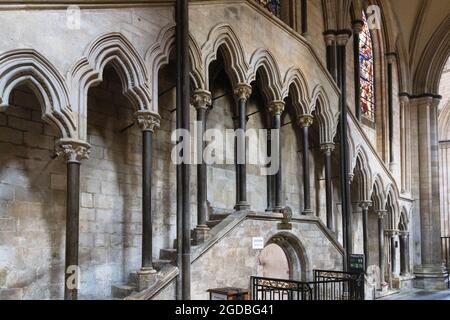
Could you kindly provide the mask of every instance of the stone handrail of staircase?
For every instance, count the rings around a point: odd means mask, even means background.
[[[263,213],[242,211],[240,212],[234,212],[229,215],[221,222],[211,229],[209,238],[202,244],[192,247],[192,257],[191,264],[197,260],[216,244],[224,238],[245,220],[250,219],[281,222],[283,218],[283,214],[271,213]],[[154,285],[143,291],[139,292],[134,292],[126,297],[125,300],[150,300],[156,296],[170,284],[175,280],[179,273],[178,268],[171,264],[166,264],[158,271],[157,280]],[[344,256],[345,251],[343,247],[336,238],[334,234],[327,228],[320,218],[313,216],[306,216],[294,215],[291,222],[294,223],[311,223],[317,225],[318,227],[341,255]]]

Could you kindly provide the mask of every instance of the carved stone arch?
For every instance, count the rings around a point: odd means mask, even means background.
[[[303,73],[299,68],[291,67],[287,72],[284,79],[282,91],[282,99],[285,99],[290,94],[292,94],[292,98],[293,104],[296,110],[299,115],[306,114],[310,114],[309,105],[310,107],[310,94],[309,87],[307,83],[306,78]]]
[[[149,67],[149,81],[151,85],[152,108],[155,112],[159,109],[158,84],[158,73],[163,66],[169,64],[170,55],[173,50],[175,50],[176,30],[176,24],[170,23],[163,28],[160,32],[155,43],[150,47],[145,56],[146,65]],[[201,50],[192,35],[189,33],[189,53],[191,68],[190,78],[196,89],[204,89],[205,87]]]
[[[382,180],[381,176],[378,174],[376,174],[374,179],[373,180],[373,185],[371,191],[369,195],[373,201],[373,208],[376,212],[377,211],[385,210],[386,201],[385,190]]]
[[[281,247],[287,256],[290,268],[290,278],[294,280],[301,281],[308,281],[309,278],[311,278],[312,271],[310,262],[306,253],[306,250],[303,244],[296,236],[289,232],[281,232],[272,236],[266,244],[266,246],[272,244],[276,244]]]
[[[438,117],[438,124],[439,140],[445,141],[446,140],[450,140],[450,102],[445,106],[444,106]]]
[[[418,66],[415,72],[414,77],[413,91],[415,95],[428,94],[438,94],[442,72],[450,55],[450,15],[446,17],[446,18],[433,34],[433,35],[422,55]]]
[[[244,51],[240,41],[230,25],[224,24],[219,24],[212,29],[208,35],[207,40],[201,48],[203,60],[203,69],[205,73],[205,89],[209,91],[209,66],[213,61],[217,60],[217,56],[219,48],[222,48],[222,53],[224,56],[225,64],[225,69],[231,81],[232,86],[235,87],[239,84],[246,83],[246,76],[248,68],[248,64],[246,62]]]
[[[36,95],[41,105],[42,113],[42,119],[59,130],[61,138],[76,138],[76,125],[73,116],[68,92],[64,78],[58,71],[46,58],[36,51],[31,49],[21,49],[7,52],[0,56],[0,111],[6,110],[9,105],[9,100],[11,92],[18,86],[22,84],[29,85]]]
[[[80,117],[79,125],[80,127],[80,135],[83,140],[86,136],[87,96],[89,88],[100,83],[103,79],[103,72],[106,65],[111,65],[116,71],[121,80],[125,97],[126,95],[137,110],[152,110],[150,89],[147,71],[144,62],[137,51],[129,41],[121,33],[108,33],[97,38],[86,50],[84,56],[73,67],[70,72],[68,77],[72,95],[73,104],[77,106]]]
[[[406,207],[404,205],[401,209],[400,213],[400,217],[398,226],[398,230],[406,232],[410,230],[409,225],[410,220],[408,211]]]
[[[398,192],[396,192],[397,189],[393,183],[391,183],[387,186],[386,193],[386,208],[388,204],[388,199],[392,200],[391,201],[392,208],[392,215],[390,223],[391,224],[391,228],[395,228],[398,224],[400,219],[400,215],[399,198]]]
[[[333,114],[331,106],[328,97],[322,87],[319,85],[314,88],[310,106],[308,111],[311,113],[315,112],[315,117],[319,123],[320,131],[320,143],[333,143],[335,137],[337,133],[337,129],[339,121],[339,113],[337,112]]]
[[[370,200],[369,193],[370,193],[370,189],[372,185],[372,175],[369,163],[367,154],[363,146],[359,145],[356,150],[356,156],[352,163],[352,172],[359,171],[362,180],[360,184],[361,190],[361,200]]]
[[[262,76],[263,74],[265,84],[262,90],[268,101],[278,101],[283,100],[282,93],[281,75],[277,64],[272,54],[268,50],[259,48],[255,51],[252,56],[250,60],[250,67],[245,82],[249,84],[256,80],[256,77],[259,70],[262,70]]]

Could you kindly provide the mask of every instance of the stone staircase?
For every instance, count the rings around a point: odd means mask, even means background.
[[[166,248],[160,249],[159,259],[153,259],[153,268],[158,272],[157,279],[162,277],[161,271],[165,269],[166,271],[176,266],[177,256],[177,239],[175,239],[172,248]],[[118,284],[112,286],[112,297],[115,299],[124,299],[129,296],[138,293],[138,286],[137,273],[130,273],[127,283]],[[216,227],[232,213],[221,210],[215,210],[209,214],[209,219],[207,222],[208,228],[213,229]],[[195,243],[194,239],[191,236],[191,244],[193,248],[202,245],[202,243]]]

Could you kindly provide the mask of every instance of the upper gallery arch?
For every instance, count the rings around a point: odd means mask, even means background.
[[[58,129],[62,138],[73,138],[76,130],[76,125],[74,121],[67,88],[64,79],[54,66],[43,56],[35,50],[29,49],[21,49],[7,52],[0,56],[0,111],[5,110],[9,105],[9,99],[12,91],[18,86],[22,84],[28,85],[35,93],[41,105],[43,120]]]

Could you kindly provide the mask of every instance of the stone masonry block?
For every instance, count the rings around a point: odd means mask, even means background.
[[[8,118],[8,124],[11,128],[18,129],[23,131],[36,133],[39,134],[43,133],[43,125],[42,123],[30,121],[10,116]]]
[[[94,208],[94,201],[93,194],[89,193],[81,193],[81,198],[80,203],[81,201],[81,207],[86,208]]]
[[[0,141],[13,143],[14,144],[22,144],[23,142],[23,133],[19,131],[6,127],[0,127]]]
[[[65,190],[66,188],[67,183],[66,181],[66,177],[65,175],[55,174],[51,174],[51,189],[56,190]]]

